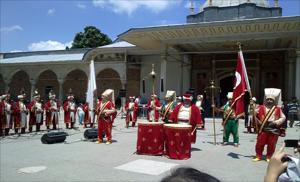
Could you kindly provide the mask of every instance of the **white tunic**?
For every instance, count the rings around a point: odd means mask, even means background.
[[[149,119],[150,121],[154,121],[155,119],[155,109],[152,109],[149,114]],[[150,104],[150,108],[152,106],[155,106],[155,101],[152,100]]]
[[[181,107],[178,114],[178,123],[181,124],[187,124],[190,118],[190,112],[191,106],[187,107],[185,106],[181,106]],[[188,121],[186,122],[180,122],[182,121]]]
[[[70,116],[70,120],[71,122],[75,122],[75,103],[70,101],[69,102]]]
[[[27,119],[27,113],[26,115],[27,110],[26,105],[24,103],[20,102],[19,103],[20,110],[21,114],[20,112],[21,116],[21,128],[25,128],[26,127]]]
[[[43,115],[42,111],[43,111],[42,107],[42,103],[38,102],[35,102],[36,111],[35,115],[36,113],[36,123],[39,123],[39,125],[42,121],[42,113]]]
[[[133,119],[134,113],[134,109],[133,111],[134,106],[134,102],[130,102],[128,106],[129,110],[130,108],[130,113],[129,113]]]
[[[6,102],[5,101],[5,106],[6,120],[6,128],[9,128],[11,117],[11,104]]]

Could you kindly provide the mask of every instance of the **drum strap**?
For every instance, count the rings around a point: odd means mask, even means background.
[[[261,133],[264,126],[275,110],[275,106],[273,106],[268,112],[266,115],[266,116],[263,120],[262,124],[259,130],[259,133]]]
[[[163,118],[165,118],[165,117],[169,111],[172,105],[173,105],[173,100],[167,107],[165,110],[164,115],[163,113]]]
[[[233,112],[234,110],[230,108],[230,110],[228,114],[223,122],[224,127],[227,122],[229,118]]]
[[[106,107],[108,103],[109,102],[105,102],[101,108],[98,110],[100,110],[98,116],[98,120],[99,118],[103,112]]]

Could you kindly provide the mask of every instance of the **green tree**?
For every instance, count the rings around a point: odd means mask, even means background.
[[[84,28],[84,32],[80,32],[75,35],[72,45],[71,49],[76,48],[93,48],[105,45],[112,43],[112,41],[106,34],[102,33],[101,32],[100,30],[93,26],[88,26]]]

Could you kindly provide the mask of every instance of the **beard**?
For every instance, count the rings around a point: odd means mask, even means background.
[[[274,102],[266,102],[266,107],[268,108],[272,108],[270,107],[274,106]]]

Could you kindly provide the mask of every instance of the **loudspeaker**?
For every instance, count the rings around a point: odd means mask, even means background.
[[[41,142],[44,144],[48,144],[59,143],[64,142],[66,138],[66,136],[67,136],[69,135],[65,132],[52,132],[44,134],[41,138]]]
[[[98,130],[96,128],[93,128],[85,130],[84,134],[84,138],[87,139],[96,139],[98,136]],[[103,139],[105,137],[105,133],[103,131],[102,136]]]
[[[124,89],[120,89],[119,92],[119,96],[122,97],[126,97],[126,90]]]
[[[85,130],[84,134],[84,138],[87,139],[94,139],[98,137],[98,133],[97,129],[93,128]]]

